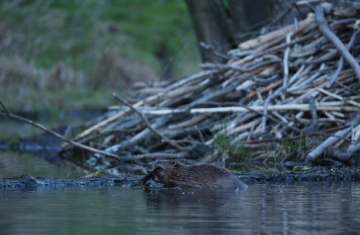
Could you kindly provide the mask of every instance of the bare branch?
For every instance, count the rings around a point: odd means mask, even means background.
[[[360,81],[360,66],[356,59],[351,55],[349,51],[346,47],[341,41],[330,29],[325,18],[324,13],[324,8],[322,4],[319,5],[315,7],[315,17],[320,30],[322,34],[330,40],[338,50],[340,53],[344,58],[350,65],[354,70],[357,77]]]
[[[50,129],[49,129],[41,124],[37,123],[33,121],[14,114],[9,111],[3,103],[4,102],[0,101],[0,105],[1,105],[5,112],[0,114],[25,123],[29,124],[38,128],[60,139],[61,140],[66,142],[72,145],[83,149],[91,152],[96,153],[110,157],[118,160],[122,159],[117,155],[100,150],[81,144],[71,140]]]

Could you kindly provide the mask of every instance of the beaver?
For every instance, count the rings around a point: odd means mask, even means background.
[[[149,163],[147,166],[148,176],[147,178],[151,177],[155,181],[162,183],[167,187],[195,188],[237,188],[246,189],[248,186],[239,179],[233,175],[226,169],[215,165],[210,164],[188,165],[183,164],[177,161],[171,160],[159,160]]]

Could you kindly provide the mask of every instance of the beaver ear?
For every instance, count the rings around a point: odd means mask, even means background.
[[[171,161],[171,163],[174,167],[178,165],[179,164],[175,161]]]

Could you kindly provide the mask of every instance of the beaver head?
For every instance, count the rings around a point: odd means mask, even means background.
[[[181,178],[180,174],[181,174],[183,170],[182,168],[187,165],[185,165],[177,161],[167,160],[158,160],[147,164],[147,172],[152,175],[152,179],[155,181],[163,183],[164,185],[169,187],[173,187],[177,186],[176,181],[180,178]]]

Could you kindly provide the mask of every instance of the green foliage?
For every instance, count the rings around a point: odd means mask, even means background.
[[[25,3],[9,8],[10,2],[3,3],[0,16],[1,21],[14,27],[15,32],[22,33],[24,37],[17,43],[18,48],[12,47],[10,51],[15,51],[29,60],[34,59],[40,67],[48,67],[60,60],[65,60],[78,68],[87,69],[92,64],[88,55],[93,53],[93,50],[112,49],[123,55],[132,55],[151,60],[156,60],[156,53],[163,48],[168,49],[170,54],[176,54],[184,44],[189,42],[188,38],[193,39],[190,22],[184,1],[142,0],[109,0],[105,1],[87,0],[85,1],[51,1],[47,2],[31,1],[22,1]]]
[[[103,176],[107,174],[105,170],[101,169],[103,170],[100,170],[96,171],[93,175],[94,177],[98,177]]]
[[[295,171],[303,171],[312,169],[312,167],[308,166],[300,165],[296,165],[298,166],[294,166],[293,169]]]
[[[221,155],[221,157],[225,157],[225,158],[229,157],[232,161],[237,162],[241,162],[249,160],[250,156],[250,151],[246,148],[240,145],[232,143],[234,136],[226,134],[218,134],[215,139],[214,144],[215,149],[216,153]]]
[[[0,68],[6,76],[0,79],[0,85],[8,87],[1,90],[1,94],[11,102],[10,107],[22,108],[18,100],[13,102],[11,97],[23,95],[19,100],[31,102],[27,107],[36,108],[37,99],[33,99],[41,89],[44,100],[53,100],[46,95],[53,95],[61,98],[61,103],[77,102],[77,95],[72,94],[78,92],[81,99],[88,97],[92,101],[91,97],[94,89],[103,91],[102,101],[107,99],[113,90],[123,86],[117,80],[126,79],[124,74],[132,74],[136,71],[144,69],[138,77],[151,80],[160,77],[164,54],[167,60],[175,61],[174,76],[184,76],[198,69],[199,58],[196,49],[196,42],[186,7],[183,1],[145,0],[103,0],[41,1],[29,0],[17,1],[5,0],[0,3],[0,27],[3,43],[1,48],[0,63]],[[58,64],[63,66],[61,71],[73,75],[60,83],[48,75]],[[27,69],[20,73],[15,68],[15,61]],[[64,107],[55,99],[51,106]],[[69,96],[53,94],[66,92]],[[116,71],[108,75],[103,72]],[[79,107],[74,104],[70,107]],[[17,81],[12,81],[15,76]]]

